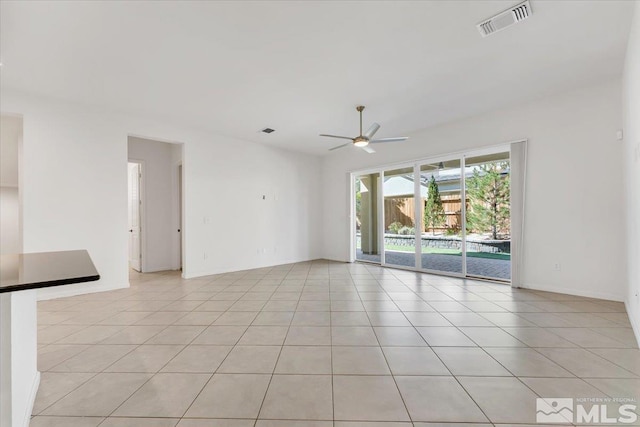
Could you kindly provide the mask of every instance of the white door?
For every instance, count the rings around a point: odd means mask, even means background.
[[[141,256],[140,233],[140,207],[141,203],[140,190],[141,165],[137,163],[128,163],[128,169],[129,175],[128,179],[129,189],[129,239],[129,255],[130,267],[137,271],[141,271]]]
[[[182,227],[183,229],[182,220],[182,206],[183,202],[182,185],[183,178],[182,174],[183,172],[182,165],[178,165],[178,222],[179,226],[178,233],[179,261],[179,267],[181,271],[183,267],[182,262]]]

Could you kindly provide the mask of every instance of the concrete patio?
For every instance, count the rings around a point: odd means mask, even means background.
[[[510,280],[510,261],[506,260],[483,258],[467,257],[467,274],[500,279],[503,280]],[[422,267],[432,270],[458,273],[462,273],[462,257],[457,255],[443,254],[422,254]],[[415,267],[415,256],[412,252],[386,251],[386,264],[400,266]],[[364,254],[358,249],[356,259],[365,261],[380,262],[380,255],[374,255]]]

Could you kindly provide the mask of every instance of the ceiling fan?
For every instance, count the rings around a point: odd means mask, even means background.
[[[375,139],[371,139],[381,126],[374,122],[364,134],[362,130],[362,111],[366,108],[363,106],[357,106],[356,109],[360,115],[360,135],[354,138],[328,134],[320,134],[320,136],[327,137],[351,140],[351,142],[331,148],[330,151],[342,148],[352,144],[354,146],[360,148],[369,153],[376,153],[368,144],[404,141],[409,137],[395,137]]]

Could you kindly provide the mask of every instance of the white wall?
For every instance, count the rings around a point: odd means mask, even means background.
[[[143,225],[141,233],[142,243],[142,272],[150,272],[177,269],[176,257],[178,240],[176,240],[177,230],[175,226],[175,214],[178,202],[175,196],[175,181],[177,177],[173,171],[174,155],[173,144],[133,137],[128,138],[128,156],[130,161],[143,161]]]
[[[19,154],[22,138],[22,118],[3,114],[0,118],[0,254],[21,253],[20,207],[18,186],[19,180]]]
[[[14,187],[3,187],[0,187],[0,255],[16,253],[20,252],[19,207],[19,199],[18,188]]]
[[[2,115],[0,118],[0,186],[5,187],[18,187],[18,179],[19,147],[22,137],[22,121],[21,117],[10,115]]]
[[[438,126],[413,134],[408,142],[375,147],[377,153],[371,155],[357,149],[343,149],[325,158],[323,165],[324,187],[324,254],[326,258],[347,261],[349,256],[348,191],[348,171],[524,139],[529,139],[525,223],[523,283],[528,287],[567,293],[622,300],[625,295],[625,265],[622,162],[622,143],[616,140],[616,131],[621,128],[620,81],[615,81],[514,107]],[[554,262],[561,262],[562,270],[558,272],[551,270]]]
[[[39,298],[125,287],[128,283],[127,178],[127,135],[132,134],[154,139],[184,142],[185,204],[185,276],[189,277],[313,259],[319,256],[321,220],[320,165],[316,157],[281,150],[172,125],[167,122],[122,115],[100,109],[36,97],[3,89],[0,110],[20,112],[24,119],[23,162],[23,191],[24,251],[29,252],[85,248],[89,251],[101,276],[98,282],[41,290]]]
[[[24,291],[0,294],[0,426],[28,427],[40,379],[40,374],[37,370],[37,320],[36,289]]]
[[[636,3],[633,21],[628,44],[623,83],[624,137],[624,157],[626,192],[627,255],[628,289],[626,297],[627,309],[635,329],[636,335],[640,342],[640,232],[639,228],[640,216],[640,60],[640,4]]]

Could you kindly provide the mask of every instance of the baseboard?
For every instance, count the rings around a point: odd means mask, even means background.
[[[625,300],[625,308],[633,331],[636,339],[636,343],[640,344],[640,325],[635,317],[631,316],[632,312],[629,308],[630,304],[629,304],[628,300]]]
[[[283,265],[322,260],[325,258],[314,257],[314,258],[279,261],[277,264],[262,264],[250,266],[237,267],[217,269],[206,271],[193,272],[187,271],[183,271],[183,278],[187,279],[191,279],[206,276],[230,273],[247,270],[264,268],[275,267]]]
[[[582,289],[572,288],[561,288],[545,285],[529,284],[522,284],[521,288],[540,291],[564,294],[590,298],[607,300],[619,302],[624,302],[625,298],[622,296],[614,293],[593,291],[586,291]]]
[[[37,300],[40,301],[66,297],[103,292],[121,289],[130,287],[129,283],[116,285],[108,285],[92,286],[91,282],[79,284],[81,286],[68,285],[63,287],[45,288],[38,289],[37,296]]]
[[[25,427],[29,427],[30,422],[33,411],[38,390],[41,378],[41,374],[40,371],[36,371],[36,374],[33,381],[28,403],[24,416],[22,426]]]

